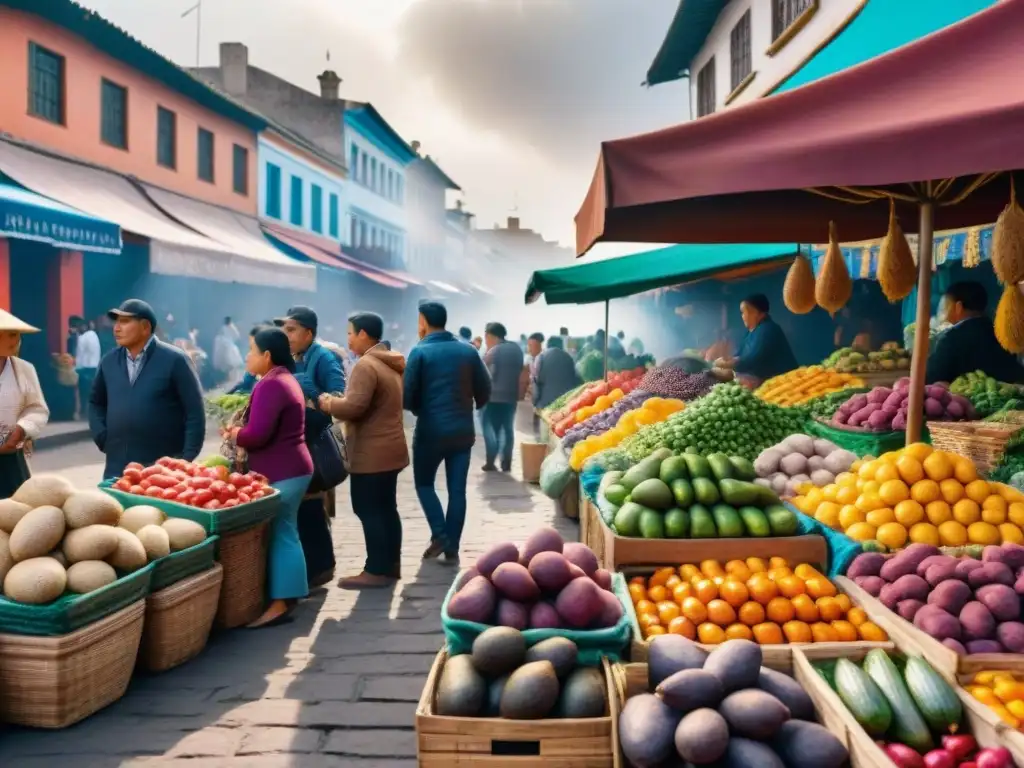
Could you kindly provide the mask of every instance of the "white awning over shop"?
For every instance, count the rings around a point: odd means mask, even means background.
[[[43,154],[0,140],[0,170],[26,188],[92,215],[118,224],[122,229],[151,239],[150,268],[153,273],[201,278],[224,282],[234,282],[311,290],[315,289],[315,270],[297,261],[289,260],[285,263],[269,262],[199,233],[169,218],[149,200],[137,186],[121,175]]]

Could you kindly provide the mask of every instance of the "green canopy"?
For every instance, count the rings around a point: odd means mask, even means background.
[[[743,276],[766,269],[788,265],[800,249],[797,244],[701,244],[697,245],[677,245],[611,259],[585,262],[570,266],[536,271],[531,277],[526,290],[525,303],[532,303],[543,295],[548,304],[586,304],[633,295],[661,287],[689,283],[710,277],[729,279]]]

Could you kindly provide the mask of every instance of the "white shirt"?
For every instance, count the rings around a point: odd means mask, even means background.
[[[151,336],[137,357],[132,357],[131,353],[126,350],[126,366],[130,384],[134,383],[145,362],[146,356],[156,342],[156,336]]]
[[[0,373],[0,430],[9,432],[19,425],[25,433],[27,439],[36,439],[48,422],[49,410],[44,399],[36,370],[31,364],[18,358],[9,358]]]
[[[98,336],[95,331],[90,329],[81,334],[78,338],[76,347],[75,368],[98,368],[101,360],[101,348]]]

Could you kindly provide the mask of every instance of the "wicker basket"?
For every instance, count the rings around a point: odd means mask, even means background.
[[[218,559],[223,567],[223,580],[216,617],[216,626],[221,629],[230,629],[246,625],[256,620],[265,608],[265,591],[267,556],[269,537],[269,522],[264,522],[238,532],[222,535],[220,542]]]
[[[32,637],[0,633],[0,720],[11,724],[54,729],[62,728],[82,720],[121,698],[127,689],[135,664],[143,629],[145,601],[140,600],[118,612],[69,634],[57,637]]]
[[[183,664],[198,655],[205,647],[217,610],[223,578],[223,567],[215,562],[214,567],[152,594],[147,598],[144,629],[139,655],[139,666],[150,672],[162,672]]]
[[[933,447],[967,457],[973,461],[980,472],[987,473],[993,469],[1000,463],[1010,441],[1024,426],[1016,423],[975,421],[955,422],[928,421],[927,426]]]
[[[548,453],[548,445],[545,443],[533,442],[523,442],[520,446],[521,452],[523,481],[532,484],[538,484],[540,480],[541,466]]]

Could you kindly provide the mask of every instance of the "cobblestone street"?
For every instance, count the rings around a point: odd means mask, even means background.
[[[399,506],[404,524],[403,579],[393,591],[345,592],[334,586],[316,591],[297,611],[295,623],[259,631],[235,630],[212,637],[206,652],[192,662],[159,676],[136,676],[123,700],[74,727],[54,733],[19,729],[0,730],[0,764],[29,768],[69,764],[79,768],[155,765],[161,766],[269,768],[339,766],[386,768],[415,765],[414,710],[429,668],[443,641],[439,608],[456,570],[440,561],[421,562],[420,555],[430,537],[413,488],[411,467],[399,476]],[[575,523],[555,516],[554,503],[520,481],[518,450],[512,475],[482,474],[482,445],[478,445],[470,475],[469,510],[463,545],[463,562],[471,563],[486,546],[500,539],[522,540],[538,525],[554,522],[569,539],[578,537]],[[364,549],[360,526],[351,511],[347,483],[339,494],[334,530],[339,576],[361,570]],[[60,470],[82,486],[96,481],[98,454],[89,446],[63,449],[70,458],[78,450],[90,458],[66,459],[74,470]],[[62,460],[41,455],[36,470],[51,470]]]

